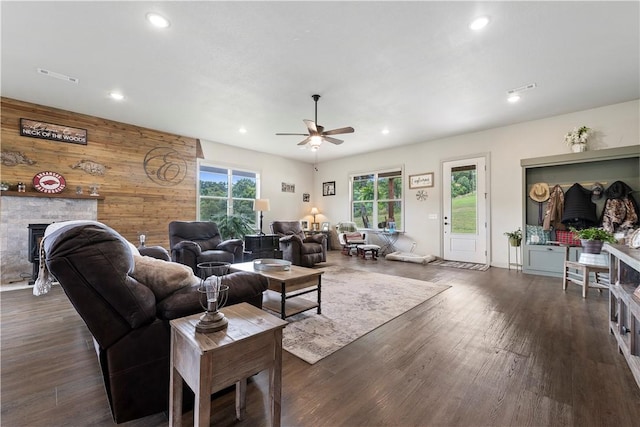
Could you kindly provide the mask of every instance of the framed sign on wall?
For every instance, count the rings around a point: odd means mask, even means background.
[[[409,175],[409,187],[410,189],[434,187],[434,172],[429,172],[425,173],[413,175]]]

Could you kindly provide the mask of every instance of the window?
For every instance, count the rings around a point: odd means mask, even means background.
[[[201,221],[215,221],[222,216],[239,215],[246,217],[252,225],[256,225],[256,214],[253,210],[253,202],[256,196],[259,179],[259,173],[238,170],[200,164],[199,169],[199,201],[198,214]]]
[[[403,231],[403,207],[404,203],[402,193],[403,173],[401,169],[392,169],[351,176],[351,220],[356,223],[358,227],[363,228],[383,229],[389,228],[389,222],[395,222],[395,229]]]

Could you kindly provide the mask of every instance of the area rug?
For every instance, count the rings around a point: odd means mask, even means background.
[[[283,331],[283,349],[311,364],[315,363],[371,331],[449,288],[451,286],[346,268],[328,267],[322,277],[322,314],[318,315],[315,309],[287,318],[288,324]],[[314,292],[299,297],[314,300],[318,297]]]
[[[453,261],[441,260],[435,260],[428,265],[433,265],[447,267],[466,269],[481,271],[485,271],[489,269],[491,265],[483,264],[473,263]]]

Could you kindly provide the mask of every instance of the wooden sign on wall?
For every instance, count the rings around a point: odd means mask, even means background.
[[[23,136],[50,140],[64,142],[87,145],[87,130],[85,129],[71,127],[62,125],[58,125],[29,119],[21,118],[20,121],[20,135]]]

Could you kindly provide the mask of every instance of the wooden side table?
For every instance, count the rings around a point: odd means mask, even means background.
[[[224,330],[210,334],[196,333],[195,326],[201,314],[197,314],[170,321],[171,329],[170,412],[170,426],[180,427],[182,415],[182,380],[195,392],[194,417],[194,426],[210,426],[211,394],[236,383],[236,415],[239,420],[244,417],[247,378],[265,369],[269,370],[271,426],[280,426],[281,412],[282,329],[288,323],[247,303],[241,303],[221,309],[229,321],[228,327]]]

